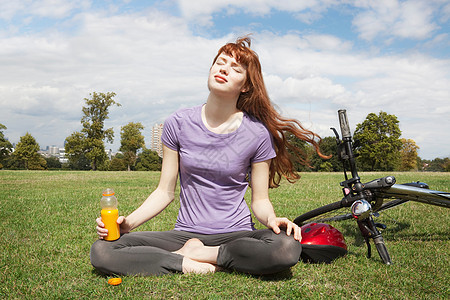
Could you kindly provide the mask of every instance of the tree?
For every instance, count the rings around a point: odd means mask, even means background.
[[[336,172],[339,171],[343,171],[342,162],[338,159],[337,152],[337,146],[335,137],[326,137],[321,140],[319,147],[322,153],[326,155],[332,155],[331,159],[322,159],[314,150],[314,153],[311,160],[311,164],[314,166],[314,170],[319,171],[332,171]]]
[[[47,167],[47,163],[45,159],[42,155],[38,154],[37,154],[28,161],[28,169],[31,170],[45,170],[49,167]]]
[[[82,160],[87,160],[85,156],[85,148],[84,144],[85,136],[80,132],[75,132],[65,139],[65,153],[68,158],[70,167],[73,169],[78,169],[79,162]],[[80,168],[83,169],[85,168]]]
[[[26,169],[32,169],[37,170],[46,168],[46,163],[42,156],[38,154],[39,148],[38,144],[32,135],[27,132],[24,136],[20,137],[20,140],[15,149],[14,156],[19,160],[23,162]]]
[[[441,172],[446,172],[450,171],[450,157],[445,157],[447,158],[436,158],[431,161],[427,160],[422,160],[423,168],[424,171]]]
[[[136,169],[139,171],[157,171],[161,170],[162,163],[162,159],[158,156],[158,153],[149,149],[144,149],[137,159]]]
[[[60,169],[62,168],[62,164],[61,163],[57,157],[51,156],[52,157],[45,158],[46,162],[47,168],[52,169]]]
[[[127,170],[127,165],[124,158],[124,155],[119,153],[113,157],[109,165],[109,170],[112,171],[123,171]]]
[[[10,154],[12,150],[12,144],[8,141],[4,135],[3,130],[6,130],[7,128],[6,126],[0,123],[0,169],[3,168],[3,162]]]
[[[395,170],[400,160],[400,151],[402,144],[399,138],[401,134],[401,131],[398,124],[399,122],[396,116],[385,113],[387,112],[380,111],[379,116],[371,112],[362,123],[357,125],[354,135],[354,139],[360,141],[360,145],[357,150],[359,154],[358,160],[359,166],[362,170],[379,171],[390,171]]]
[[[118,149],[124,153],[124,159],[127,165],[128,172],[131,170],[131,166],[135,164],[136,160],[136,155],[138,150],[145,146],[144,136],[140,133],[142,129],[143,131],[144,127],[140,122],[136,123],[131,122],[121,128],[121,147]]]
[[[291,158],[295,171],[301,172],[307,171],[311,171],[311,168],[306,164],[312,165],[310,161],[310,157],[311,157],[314,150],[304,141],[300,139],[291,133],[287,131],[285,134],[286,138],[289,142],[294,148],[288,148],[288,151],[291,156]]]
[[[444,157],[443,168],[445,172],[450,172],[450,159],[449,157],[446,157],[445,159]]]
[[[402,144],[401,151],[400,149],[401,157],[401,161],[400,170],[403,171],[417,170],[418,168],[417,162],[418,158],[418,154],[417,151],[419,148],[416,144],[414,140],[410,139],[406,139],[402,138],[401,140]]]
[[[80,132],[76,132],[67,138],[65,148],[66,154],[74,159],[84,156],[91,161],[92,170],[97,170],[97,166],[107,158],[105,151],[104,140],[108,141],[109,143],[113,142],[114,133],[112,128],[104,129],[104,121],[108,119],[109,109],[110,106],[115,105],[120,106],[120,104],[114,101],[113,98],[116,94],[114,92],[102,93],[97,93],[90,94],[92,99],[85,98],[86,106],[82,107],[83,116],[81,120],[83,128]]]

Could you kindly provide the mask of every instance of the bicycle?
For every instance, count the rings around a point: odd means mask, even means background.
[[[344,195],[341,200],[309,211],[297,217],[293,222],[300,226],[310,223],[322,223],[352,219],[356,219],[359,228],[368,248],[367,258],[371,257],[370,239],[372,239],[383,262],[388,265],[393,264],[381,233],[378,228],[385,229],[385,225],[375,222],[373,217],[378,217],[380,212],[397,206],[410,201],[415,201],[450,208],[450,193],[440,191],[430,190],[428,184],[421,182],[416,182],[397,184],[394,176],[387,176],[370,181],[366,183],[362,183],[357,171],[355,150],[345,109],[340,109],[338,113],[342,140],[335,128],[331,128],[335,134],[337,146],[337,157],[343,162],[345,180],[340,183]],[[351,172],[351,178],[348,177],[347,172]]]

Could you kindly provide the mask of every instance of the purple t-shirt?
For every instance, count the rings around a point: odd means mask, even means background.
[[[271,135],[262,123],[244,113],[243,121],[237,130],[228,134],[216,134],[207,129],[202,120],[201,115],[202,105],[196,107],[178,110],[165,121],[162,136],[162,142],[171,149],[178,151],[180,159],[179,167],[180,187],[180,207],[175,229],[205,234],[225,233],[243,230],[254,230],[250,211],[244,199],[244,195],[248,186],[246,175],[251,171],[251,163],[265,161],[276,156]]]

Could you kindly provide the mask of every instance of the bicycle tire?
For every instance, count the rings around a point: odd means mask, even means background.
[[[352,214],[349,212],[349,208],[342,205],[341,200],[333,203],[325,205],[307,212],[297,217],[294,221],[294,223],[300,226],[309,223],[324,223],[331,222],[348,220],[353,218]],[[389,201],[384,202],[375,212],[379,212],[395,207],[404,203],[408,202],[408,200],[398,199],[394,199]]]
[[[326,217],[328,213],[339,210],[339,209],[343,208],[341,201],[336,201],[338,202],[331,203],[317,208],[307,212],[295,218],[294,223],[300,226],[304,225],[305,224],[314,222],[319,223],[321,223],[329,221],[333,221],[335,220],[330,220],[341,216],[339,215],[329,217],[331,218]]]

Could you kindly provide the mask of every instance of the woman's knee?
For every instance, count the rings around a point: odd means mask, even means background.
[[[110,261],[112,256],[111,253],[112,249],[110,243],[102,240],[98,240],[91,245],[90,256],[90,260],[93,267],[100,271],[104,273],[108,273],[108,266],[110,265],[111,261]]]
[[[293,238],[292,233],[289,237],[286,233],[282,231],[281,233],[276,236],[275,241],[273,245],[275,246],[276,250],[274,253],[277,261],[278,259],[278,264],[288,267],[294,266],[299,260],[302,249],[301,243]]]
[[[266,231],[261,233],[265,236],[261,239],[264,240],[269,248],[265,249],[266,257],[265,261],[269,264],[272,264],[277,271],[283,270],[291,267],[297,264],[299,260],[302,249],[301,243],[299,241],[295,240],[292,234],[288,236],[285,231],[281,231],[278,235],[271,230]]]

